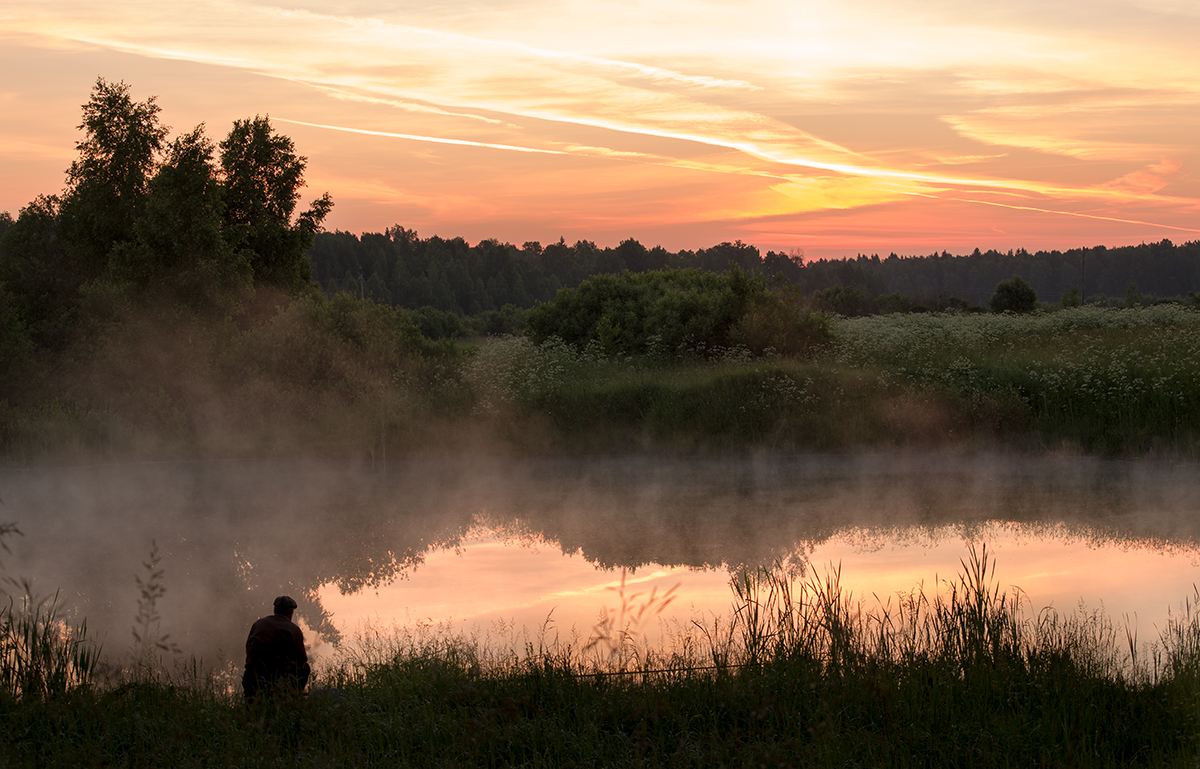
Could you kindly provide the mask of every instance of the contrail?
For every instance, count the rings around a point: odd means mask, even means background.
[[[511,145],[464,140],[389,132],[322,124],[284,118],[275,117],[271,119],[281,122],[336,131],[433,143],[485,148],[527,153],[558,155],[570,155],[571,153],[555,150],[533,148]]]
[[[1018,210],[1038,212],[1048,214],[1069,216],[1089,219],[1160,228],[1193,233],[1200,232],[1200,229],[1163,224],[1138,220],[1084,213],[1041,208],[1030,206],[1023,206],[982,200],[961,198],[946,198],[935,195],[925,195],[909,192],[908,194],[937,199],[979,204]]]

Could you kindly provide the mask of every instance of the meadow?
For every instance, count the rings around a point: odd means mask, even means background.
[[[648,335],[637,349],[607,348],[599,338],[569,343],[557,335],[488,337],[457,344],[425,340],[403,313],[342,296],[330,301],[298,300],[238,323],[159,315],[115,325],[91,340],[85,354],[30,375],[22,394],[0,403],[0,451],[12,463],[70,459],[222,458],[295,454],[367,458],[445,453],[848,451],[926,448],[1188,458],[1200,457],[1200,312],[1176,303],[1128,309],[1087,306],[1026,314],[954,312],[894,314],[852,318],[811,314],[816,330],[802,349],[782,355],[769,345],[750,348],[735,336],[706,341]]]
[[[1088,306],[1032,314],[920,313],[829,319],[829,340],[801,357],[781,357],[769,349],[757,356],[743,346],[652,348],[643,355],[606,356],[598,343],[581,349],[552,337],[539,345],[522,336],[484,341],[466,365],[465,377],[477,395],[476,414],[520,414],[562,446],[592,450],[663,447],[688,450],[749,448],[781,451],[946,446],[1121,455],[1196,456],[1200,428],[1200,313],[1182,304],[1123,309]]]

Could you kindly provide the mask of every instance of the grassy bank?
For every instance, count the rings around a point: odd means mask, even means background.
[[[48,693],[7,690],[0,700],[4,766],[341,766],[398,766],[1194,766],[1200,743],[1200,618],[1193,601],[1173,618],[1155,644],[1140,647],[1121,637],[1101,614],[1032,615],[995,586],[987,551],[973,552],[958,578],[932,596],[918,591],[870,611],[839,589],[836,574],[799,576],[780,568],[737,571],[731,579],[736,607],[728,621],[694,629],[670,653],[629,646],[618,631],[581,646],[543,640],[516,654],[490,651],[473,642],[436,633],[376,637],[321,672],[322,684],[303,700],[268,701],[248,708],[223,686],[195,677],[143,673],[118,683],[75,682]]]
[[[408,454],[445,452],[838,451],[900,447],[953,447],[1200,458],[1200,313],[1181,304],[1129,309],[1085,307],[1030,314],[932,313],[830,319],[830,341],[795,358],[766,349],[758,355],[742,345],[666,344],[653,336],[638,355],[613,352],[597,341],[579,347],[552,336],[539,344],[526,337],[488,338],[457,347],[425,341],[404,315],[344,296],[327,303],[308,300],[263,305],[239,318],[211,321],[166,314],[125,319],[91,340],[89,349],[0,405],[0,451],[11,462],[54,458],[220,457],[292,454],[359,456],[373,461]]]
[[[1077,308],[1035,315],[936,313],[837,319],[831,324],[834,341],[804,360],[751,355],[743,348],[708,350],[703,358],[683,349],[639,357],[615,358],[550,340],[538,346],[518,337],[488,342],[471,361],[469,372],[483,411],[530,419],[561,446],[587,449],[664,448],[758,448],[770,450],[848,450],[860,447],[958,445],[1106,454],[1159,454],[1195,457],[1200,449],[1200,314],[1177,304],[1140,309]]]

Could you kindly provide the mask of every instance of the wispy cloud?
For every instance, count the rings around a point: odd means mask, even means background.
[[[271,5],[244,0],[207,0],[167,6],[122,0],[99,4],[68,0],[10,0],[0,8],[0,33],[31,47],[75,43],[141,60],[195,63],[187,76],[202,81],[204,68],[304,86],[313,96],[261,107],[279,121],[351,137],[396,140],[386,151],[397,176],[383,182],[377,161],[356,185],[353,167],[324,173],[346,185],[336,216],[352,216],[354,198],[376,188],[405,198],[405,163],[418,168],[429,195],[463,199],[458,216],[504,208],[496,196],[449,189],[463,178],[450,159],[474,147],[494,154],[470,156],[475,188],[508,189],[514,174],[540,180],[520,204],[556,218],[557,226],[628,215],[674,217],[663,226],[825,211],[845,211],[934,199],[978,208],[977,229],[991,234],[987,209],[1127,224],[1130,239],[1157,229],[1187,231],[1200,191],[1187,171],[1200,160],[1192,129],[1200,113],[1200,61],[1191,51],[1200,16],[1171,0],[1106,0],[1103,15],[1081,0],[1054,5],[1016,0],[1000,9],[932,2],[917,9],[899,0],[848,0],[837,5],[750,0],[736,8],[694,0],[658,0],[597,6],[578,0],[512,0],[478,9],[429,3],[404,7],[364,0],[337,14],[306,0]],[[0,155],[32,140],[0,120]],[[612,193],[624,178],[631,196],[666,196],[629,206]],[[560,158],[561,168],[518,165],[521,158]],[[555,191],[554,172],[573,190],[569,198]],[[586,203],[589,181],[608,191]],[[5,88],[21,101],[38,94]]]

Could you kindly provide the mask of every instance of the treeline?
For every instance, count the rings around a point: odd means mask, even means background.
[[[57,195],[40,195],[21,210],[16,220],[5,214],[0,235],[0,322],[9,340],[25,337],[38,350],[62,351],[130,306],[163,301],[197,310],[214,309],[224,313],[247,299],[256,288],[271,287],[292,294],[309,290],[313,281],[306,253],[333,202],[324,194],[301,213],[297,211],[306,159],[297,155],[290,139],[275,132],[265,117],[238,120],[219,144],[206,136],[203,124],[168,141],[155,97],[136,103],[126,83],[110,83],[100,78],[83,110],[83,139],[77,143],[78,157],[67,170],[67,188]]]
[[[78,155],[67,171],[67,187],[59,193],[39,196],[13,216],[0,216],[0,457],[33,457],[49,451],[73,451],[82,456],[112,450],[134,455],[176,451],[190,455],[267,451],[299,445],[315,450],[405,422],[408,395],[394,385],[403,376],[419,385],[450,347],[429,343],[406,311],[345,296],[327,299],[313,282],[307,253],[332,203],[326,194],[300,207],[306,161],[264,116],[237,120],[223,140],[209,139],[203,125],[170,138],[154,98],[134,101],[127,85],[99,80],[83,109]]]
[[[1075,288],[1083,302],[1125,303],[1132,287],[1139,302],[1162,298],[1180,298],[1200,289],[1200,240],[1177,245],[1169,241],[1116,248],[1095,247],[1058,251],[978,251],[961,256],[944,253],[913,257],[864,255],[845,260],[803,260],[801,255],[768,251],[764,256],[756,247],[737,241],[694,251],[670,252],[660,246],[648,248],[631,238],[614,247],[601,248],[590,242],[514,245],[489,239],[472,246],[461,238],[419,237],[415,231],[396,225],[383,233],[319,233],[309,254],[314,277],[328,295],[344,292],[396,306],[472,316],[514,308],[527,308],[552,299],[560,288],[576,286],[594,275],[679,268],[721,273],[732,266],[789,283],[824,308],[852,315],[882,312],[986,305],[999,282],[1018,275],[1033,287],[1041,301],[1057,303]]]

